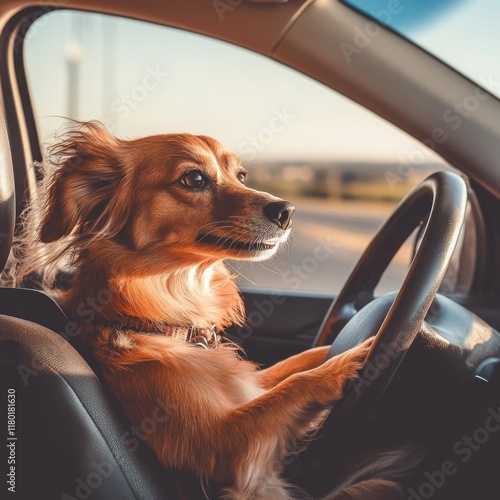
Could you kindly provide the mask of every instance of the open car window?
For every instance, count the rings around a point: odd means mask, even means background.
[[[227,43],[175,29],[104,15],[56,10],[43,16],[29,30],[25,44],[27,73],[41,141],[49,145],[68,120],[101,120],[112,133],[125,138],[172,132],[187,132],[212,136],[239,155],[250,171],[249,185],[285,198],[298,207],[294,221],[294,235],[288,249],[270,262],[248,264],[230,263],[242,275],[240,285],[289,290],[335,293],[339,290],[365,246],[398,200],[432,171],[449,167],[431,150],[364,108],[317,82],[265,57]],[[380,292],[397,289],[405,274],[413,251],[409,242],[396,257],[380,286]]]

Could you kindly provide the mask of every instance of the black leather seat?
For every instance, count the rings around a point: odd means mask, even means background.
[[[5,401],[9,389],[15,391],[15,433],[16,498],[29,499],[71,499],[89,498],[102,500],[175,499],[173,484],[168,484],[168,475],[162,472],[156,459],[132,432],[130,426],[114,407],[94,372],[77,352],[61,337],[49,329],[29,321],[0,314],[0,367],[2,382],[2,394]]]
[[[100,380],[97,367],[77,336],[68,335],[68,320],[52,299],[40,291],[4,288],[0,292],[0,398],[4,402],[1,407],[2,434],[10,423],[13,440],[7,441],[9,457],[14,460],[7,469],[14,466],[16,499],[27,500],[85,499],[100,500],[160,500],[184,498],[196,499],[203,497],[197,488],[186,494],[181,492],[173,476],[162,469],[154,455],[134,430]],[[2,236],[0,247],[0,270],[4,266],[10,250],[15,221],[15,207],[12,163],[5,121],[0,108],[0,232]],[[7,394],[15,396],[15,413],[11,410],[7,421]]]

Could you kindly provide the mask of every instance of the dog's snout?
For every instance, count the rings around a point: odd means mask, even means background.
[[[295,211],[295,207],[291,203],[284,201],[280,201],[267,204],[264,208],[264,213],[269,220],[277,225],[282,229],[285,230],[291,227],[292,223],[292,216]]]

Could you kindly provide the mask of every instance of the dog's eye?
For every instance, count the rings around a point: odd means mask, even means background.
[[[198,170],[192,170],[184,175],[181,180],[181,183],[185,186],[191,189],[200,189],[206,186],[208,182],[207,177],[203,173]]]
[[[247,173],[245,172],[239,172],[237,175],[237,179],[243,184],[245,184],[247,179]]]

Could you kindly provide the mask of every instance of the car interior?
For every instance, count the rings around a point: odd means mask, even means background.
[[[265,366],[316,345],[332,345],[329,358],[376,334],[378,342],[361,376],[327,418],[320,435],[287,461],[286,476],[316,499],[340,484],[343,478],[384,451],[412,445],[425,456],[407,485],[407,498],[494,499],[500,495],[500,305],[500,170],[497,163],[500,156],[500,100],[485,89],[480,106],[441,142],[434,131],[448,109],[477,92],[478,84],[382,24],[376,35],[348,64],[338,47],[369,21],[365,14],[338,0],[240,1],[189,0],[177,2],[91,0],[59,1],[0,0],[0,269],[6,265],[27,199],[36,196],[37,173],[29,166],[43,159],[22,48],[29,26],[52,10],[73,9],[143,20],[209,36],[255,51],[313,78],[376,113],[434,150],[454,168],[433,174],[416,187],[394,210],[369,244],[338,294],[280,292],[280,301],[266,289],[242,289],[248,317],[271,304],[272,311],[245,332],[235,327],[226,334],[243,346],[248,357]],[[50,296],[28,283],[25,288],[0,287],[0,364],[2,400],[15,387],[17,499],[208,499],[211,493],[187,472],[165,471],[103,383],[98,365],[79,338],[77,329]],[[377,296],[374,290],[398,249],[416,231],[413,259],[400,290]],[[453,259],[458,259],[458,278],[469,282],[466,291],[446,293],[441,287]]]

